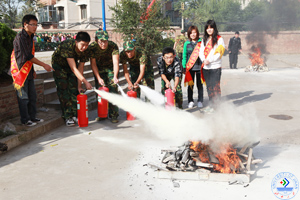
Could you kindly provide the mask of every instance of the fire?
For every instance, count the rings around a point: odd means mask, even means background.
[[[250,54],[250,59],[252,66],[259,65],[264,65],[264,60],[261,56],[261,51],[259,47],[257,47],[254,49],[255,53]]]
[[[220,151],[217,153],[212,153],[214,152],[210,149],[209,145],[201,143],[200,141],[191,141],[190,149],[194,150],[194,151],[199,153],[199,157],[202,163],[210,163],[213,165],[215,171],[223,173],[235,173],[239,170],[240,164],[240,159],[236,153],[236,149],[233,148],[231,144],[225,144],[220,147]],[[216,163],[211,163],[210,161],[209,155],[216,157],[219,162],[218,164]]]

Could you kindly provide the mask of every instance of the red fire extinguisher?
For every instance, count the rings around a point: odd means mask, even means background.
[[[87,99],[87,95],[86,95],[82,93],[78,95],[77,96],[77,113],[78,123],[79,127],[87,127],[88,125],[88,108]]]
[[[175,106],[175,94],[170,88],[166,90],[165,91],[165,106],[168,110],[169,109]]]
[[[137,98],[137,92],[136,92],[132,90],[131,90],[127,92],[127,95],[128,97]],[[135,120],[135,118],[131,113],[127,112],[126,114],[127,116],[127,120]]]
[[[101,118],[107,118],[108,112],[108,102],[107,100],[103,98],[98,94],[98,117]],[[106,91],[104,92],[109,92],[109,89],[107,87],[103,86],[104,87],[99,87],[99,90]]]

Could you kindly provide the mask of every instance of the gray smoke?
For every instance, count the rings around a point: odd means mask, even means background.
[[[257,133],[258,131],[258,121],[256,117],[254,109],[250,106],[246,107],[236,107],[232,104],[227,103],[223,103],[220,107],[217,112],[204,118],[199,118],[188,112],[181,110],[167,110],[163,107],[144,102],[139,99],[131,98],[125,98],[116,94],[107,93],[103,91],[95,90],[97,93],[110,102],[131,113],[140,119],[144,121],[148,129],[159,138],[168,142],[172,145],[181,145],[189,140],[196,141],[202,141],[203,143],[212,144],[212,147],[217,147],[221,144],[229,143],[235,145],[242,146],[248,143],[253,143],[258,141]]]

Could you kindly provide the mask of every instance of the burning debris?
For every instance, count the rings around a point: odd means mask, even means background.
[[[249,175],[255,173],[251,169],[251,164],[261,163],[262,160],[254,158],[252,148],[259,143],[245,145],[243,148],[233,148],[233,146],[229,144],[223,145],[218,152],[214,152],[209,145],[198,142],[190,141],[181,146],[176,149],[170,150],[161,150],[165,154],[162,160],[163,165],[150,164],[147,165],[158,170],[159,172],[159,178],[173,178],[178,179],[201,180],[228,181],[234,181],[246,183],[249,183]]]
[[[269,70],[264,60],[261,55],[261,51],[259,47],[257,47],[253,50],[256,52],[249,54],[249,58],[251,62],[251,65],[246,67],[245,72],[254,72],[252,71],[260,72],[264,72],[269,71]]]

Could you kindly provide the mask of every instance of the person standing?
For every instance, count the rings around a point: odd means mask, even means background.
[[[239,32],[237,30],[235,33],[235,36],[230,39],[228,47],[229,57],[230,70],[231,69],[237,69],[238,55],[239,51],[242,51],[241,44],[241,40],[239,36]]]
[[[182,65],[185,72],[185,78],[184,83],[186,87],[188,84],[188,108],[192,108],[194,106],[193,93],[194,81],[196,75],[196,83],[198,91],[198,101],[197,106],[200,108],[204,107],[203,106],[203,86],[201,80],[201,67],[202,63],[199,57],[199,54],[201,42],[201,38],[199,38],[199,32],[197,27],[195,26],[190,26],[188,30],[188,36],[189,40],[184,43]]]
[[[129,90],[133,90],[137,92],[137,97],[140,98],[140,90],[139,85],[143,78],[144,79],[148,87],[154,89],[154,75],[153,66],[151,62],[150,58],[141,47],[135,47],[134,43],[132,41],[128,41],[123,43],[123,50],[120,54],[120,59],[122,63],[124,72],[125,79],[127,80]],[[130,66],[129,72],[128,73],[128,69],[127,62]]]
[[[84,65],[89,59],[86,50],[88,46],[90,41],[90,35],[86,32],[78,32],[76,40],[70,39],[60,43],[56,50],[54,52],[52,56],[52,66],[55,70],[53,74],[54,79],[57,87],[57,94],[59,98],[60,103],[62,112],[62,117],[65,121],[67,126],[74,126],[77,119],[77,96],[79,92],[83,90],[82,86],[82,82],[84,83],[87,89],[92,89],[92,85],[83,77],[83,73]]]
[[[176,54],[180,60],[181,63],[182,61],[183,48],[185,41],[188,39],[185,36],[185,31],[183,30],[181,30],[181,34],[180,35],[176,37],[173,49],[176,51]]]
[[[119,53],[118,46],[113,42],[108,40],[109,38],[107,31],[101,30],[97,30],[95,37],[95,42],[91,43],[88,48],[91,66],[94,74],[95,80],[95,87],[98,89],[100,85],[104,85],[108,87],[109,92],[113,93],[118,94],[118,90],[117,83],[119,82],[118,78],[119,66]],[[112,123],[117,123],[119,114],[119,108],[115,105],[109,102],[109,113],[108,113]],[[100,117],[98,120],[102,120]]]
[[[22,24],[23,28],[16,36],[13,43],[13,51],[11,57],[11,74],[13,79],[13,83],[14,87],[17,91],[17,96],[19,107],[20,114],[21,118],[21,122],[23,125],[32,126],[36,125],[36,123],[43,122],[43,119],[36,118],[37,109],[36,108],[37,96],[34,83],[34,79],[36,75],[33,64],[41,65],[46,71],[54,70],[51,66],[35,58],[35,50],[33,37],[37,29],[38,23],[36,16],[30,14],[24,16],[22,20]]]
[[[54,43],[59,43],[60,41],[59,37],[57,33],[54,33],[51,39],[51,42]]]
[[[164,96],[165,94],[165,90],[170,87],[175,94],[175,103],[177,103],[178,108],[182,109],[182,105],[183,99],[181,84],[182,76],[182,68],[181,63],[178,57],[176,57],[174,49],[171,48],[173,47],[165,47],[162,52],[162,56],[160,56],[157,60],[157,64],[159,71],[160,76],[161,74],[161,91]],[[170,81],[174,79],[174,86],[172,89]]]
[[[208,20],[205,25],[204,32],[203,40],[201,44],[200,53],[199,55],[203,63],[203,77],[206,83],[207,87],[207,91],[209,99],[209,106],[203,111],[209,113],[214,111],[215,106],[216,108],[217,103],[220,99],[221,93],[220,83],[222,66],[221,65],[222,61],[222,57],[225,51],[225,46],[223,38],[218,34],[218,30],[216,24],[214,20]]]

